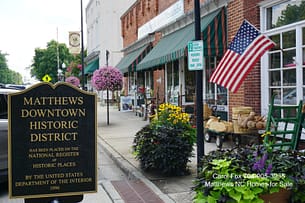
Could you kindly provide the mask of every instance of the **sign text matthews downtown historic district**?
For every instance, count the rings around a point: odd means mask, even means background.
[[[40,83],[24,91],[9,96],[9,193],[11,198],[22,197],[44,197],[61,195],[70,195],[88,193],[97,191],[97,184],[96,129],[97,125],[96,116],[96,95],[92,93],[86,92],[66,83],[58,83],[55,86],[49,83]]]
[[[188,44],[188,69],[191,71],[199,70],[203,70],[204,61],[203,60],[203,41],[201,40],[197,41],[190,41]]]

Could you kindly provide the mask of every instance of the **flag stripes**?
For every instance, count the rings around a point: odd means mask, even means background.
[[[252,25],[248,24],[244,25],[244,23],[249,23],[245,21],[241,27],[237,35],[235,36],[228,49],[210,78],[210,82],[212,82],[225,87],[234,93],[237,91],[248,74],[260,58],[267,50],[273,47],[275,43],[265,36],[259,33]],[[243,38],[246,37],[246,39]]]

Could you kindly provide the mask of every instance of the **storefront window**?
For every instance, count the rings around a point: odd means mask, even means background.
[[[145,84],[146,94],[146,98],[151,98],[151,97],[153,93],[153,72],[151,71],[146,71],[145,74]]]
[[[299,101],[304,99],[305,93],[305,67],[304,63],[305,59],[305,17],[304,13],[305,5],[305,1],[287,0],[289,1],[265,1],[261,4],[262,8],[261,19],[263,23],[261,26],[261,32],[265,34],[276,43],[276,46],[269,50],[266,55],[263,56],[261,62],[261,87],[269,87],[268,91],[262,88],[262,111],[267,111],[272,97],[274,97],[275,104],[282,105],[297,105]]]
[[[295,47],[296,45],[296,35],[295,30],[290,30],[292,31],[284,32],[283,31],[282,38],[283,38],[282,45],[283,43],[282,47],[283,49],[288,48]]]
[[[286,25],[303,20],[305,19],[304,11],[305,7],[305,1],[295,1],[290,0],[273,6],[268,8],[267,9],[267,29],[270,29],[283,26]]]
[[[208,104],[214,104],[223,105],[227,105],[227,89],[221,86],[219,86],[213,83],[206,82],[206,97],[205,99]],[[213,72],[216,68],[217,64],[220,60],[220,58],[218,57],[208,57],[206,60],[206,75],[207,81],[211,76]],[[216,91],[216,95],[215,93]]]
[[[281,84],[281,80],[280,71],[270,71],[269,77],[270,76],[269,80],[270,82],[269,86],[280,86]]]
[[[275,35],[281,37],[275,37],[275,39],[280,39],[279,43],[280,45],[280,50],[274,49],[269,53],[269,76],[270,98],[275,95],[275,103],[277,104],[292,105],[296,105],[297,100],[296,93],[296,86],[297,82],[296,73],[296,30],[291,30]]]
[[[269,53],[270,59],[270,69],[277,69],[281,67],[280,58],[282,57],[280,56],[281,52],[275,52],[270,54]]]
[[[280,50],[281,48],[280,49],[281,45],[280,35],[278,34],[276,35],[270,36],[270,38],[274,43],[275,41],[275,46],[270,50]]]
[[[187,65],[184,72],[185,74],[185,102],[194,102],[195,94],[196,80],[195,75],[195,71],[189,71],[187,67]]]
[[[179,93],[179,61],[177,60],[167,64],[167,101],[170,103],[178,105]]]

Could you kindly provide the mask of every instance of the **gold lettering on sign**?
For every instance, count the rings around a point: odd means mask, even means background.
[[[86,115],[86,109],[22,109],[21,112],[21,117],[24,118],[28,118],[28,117],[32,118],[57,117],[65,117],[63,118],[70,117],[82,117]]]
[[[26,98],[25,96],[24,101],[24,106],[28,105],[30,106],[34,106],[51,105],[83,105],[84,101],[83,102],[83,97],[34,97]]]
[[[64,133],[34,133],[30,134],[30,142],[48,142],[56,141],[54,142],[61,141],[76,141],[78,133],[76,132],[70,132],[72,133],[66,132],[67,133],[62,132]]]

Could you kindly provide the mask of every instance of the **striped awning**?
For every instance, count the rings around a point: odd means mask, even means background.
[[[137,71],[140,71],[170,62],[185,56],[187,53],[186,49],[188,42],[194,40],[195,35],[194,32],[194,23],[191,23],[183,28],[163,37],[158,43],[149,53],[137,66]],[[223,7],[201,18],[201,28],[203,36],[204,44],[205,48],[204,53],[205,56],[212,56],[216,54],[222,55],[226,46],[225,29],[225,11]]]
[[[91,74],[96,70],[99,68],[99,58],[96,59],[88,64],[85,68],[84,70],[84,74],[86,75]]]
[[[122,73],[125,73],[131,71],[136,71],[137,64],[143,59],[152,48],[151,44],[147,44],[131,52],[124,56],[121,60],[116,66],[117,68],[121,70]]]

